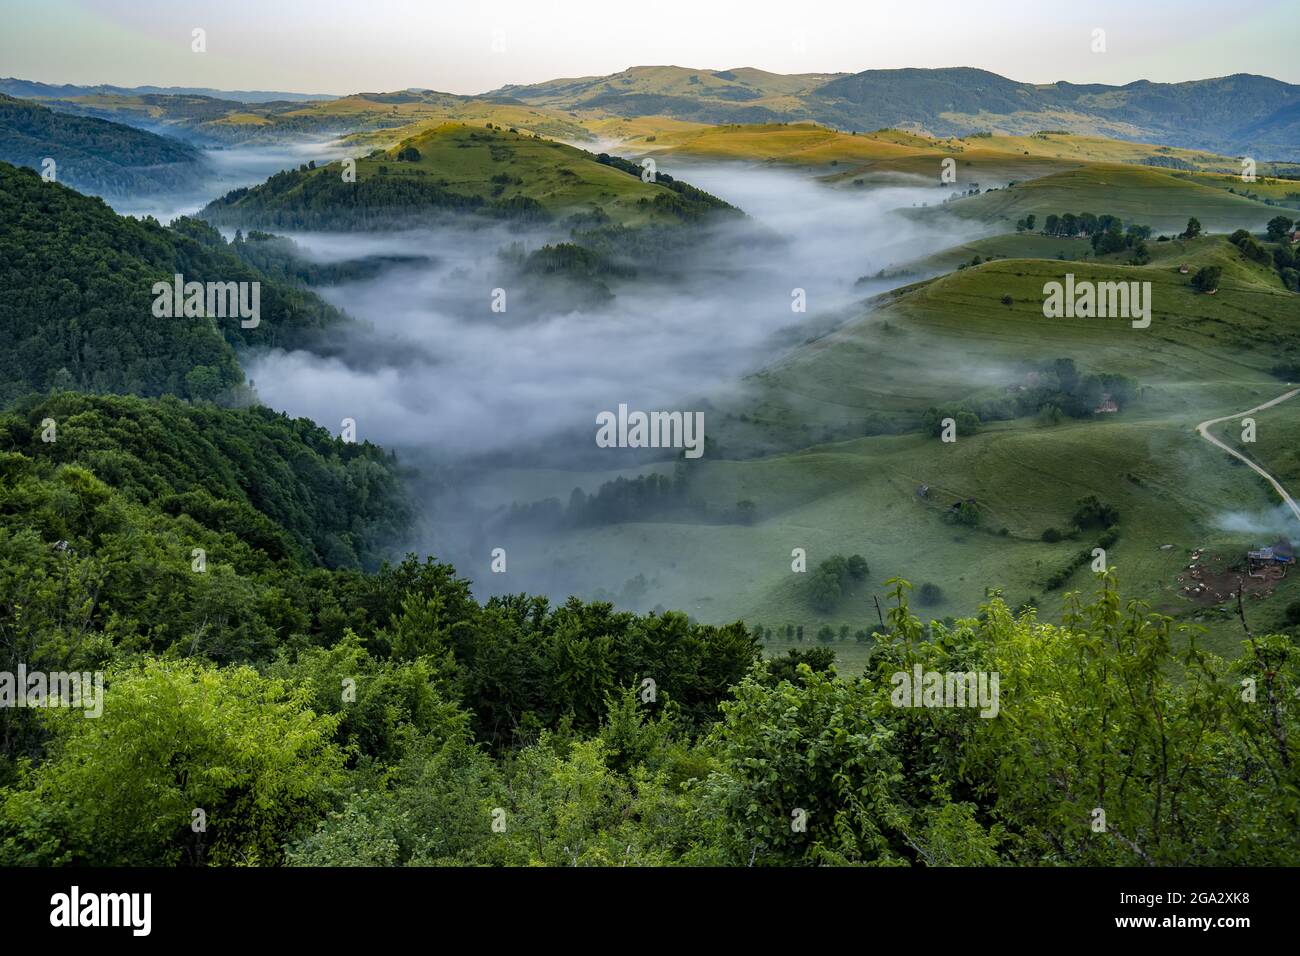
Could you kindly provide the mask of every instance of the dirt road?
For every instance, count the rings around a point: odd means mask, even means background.
[[[1203,422],[1196,426],[1196,430],[1205,439],[1243,462],[1268,482],[1300,522],[1300,506],[1276,479],[1253,461],[1218,439],[1209,432],[1210,427],[1220,423],[1245,417],[1272,407],[1290,399],[1300,393],[1300,388],[1296,388],[1270,401],[1245,411]]]

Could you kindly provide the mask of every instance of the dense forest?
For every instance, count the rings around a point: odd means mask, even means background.
[[[44,182],[34,171],[0,163],[0,302],[0,404],[32,391],[58,387],[88,391],[206,398],[229,397],[245,384],[235,353],[235,347],[308,347],[322,330],[345,320],[342,315],[300,284],[267,276],[209,225],[194,219],[179,219],[167,228],[150,219],[139,220],[117,215],[105,203],[58,184]],[[154,282],[172,283],[176,273],[189,282],[260,282],[260,323],[245,329],[237,319],[155,317],[152,311]]]
[[[201,152],[186,143],[110,121],[54,111],[40,105],[0,94],[0,161],[40,169],[47,158],[55,160],[54,175],[60,181],[79,189],[110,195],[154,191],[197,183],[206,166]]]

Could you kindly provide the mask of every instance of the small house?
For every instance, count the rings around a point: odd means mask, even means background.
[[[1095,408],[1095,413],[1114,413],[1119,411],[1119,407],[1109,392],[1104,392],[1101,397],[1100,404]]]
[[[1246,552],[1248,564],[1251,570],[1261,569],[1267,567],[1285,567],[1295,563],[1294,549],[1289,540],[1283,538],[1278,540],[1273,545]]]

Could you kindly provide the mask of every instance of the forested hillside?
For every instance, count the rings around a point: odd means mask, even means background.
[[[235,347],[298,347],[312,344],[320,330],[345,320],[341,314],[304,288],[274,280],[240,258],[237,248],[204,223],[183,219],[170,226],[116,215],[104,202],[55,183],[44,182],[34,171],[0,163],[0,358],[0,402],[11,401],[29,391],[54,387],[103,392],[214,398],[238,391],[245,381],[235,355]],[[176,273],[189,282],[260,282],[260,322],[245,329],[238,318],[157,318],[152,312],[155,282],[172,283]]]
[[[203,154],[188,144],[107,120],[55,112],[43,106],[0,94],[0,161],[40,169],[47,158],[55,160],[55,174],[59,180],[84,191],[107,194],[165,189],[195,182],[204,169]]]

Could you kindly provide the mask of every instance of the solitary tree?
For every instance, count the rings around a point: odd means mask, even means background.
[[[1192,278],[1192,285],[1198,292],[1207,293],[1217,291],[1222,271],[1219,266],[1205,266],[1198,270]]]
[[[1294,224],[1294,222],[1291,218],[1280,215],[1269,220],[1267,224],[1267,238],[1271,241],[1281,241],[1289,232]]]

